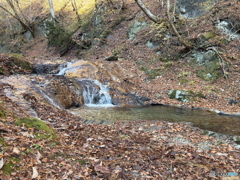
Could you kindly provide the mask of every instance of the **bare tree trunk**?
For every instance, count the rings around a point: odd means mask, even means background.
[[[50,11],[52,18],[55,22],[56,19],[55,14],[53,6],[53,4],[52,0],[48,0]]]
[[[13,11],[13,13],[12,13],[4,7],[1,4],[0,7],[2,9],[9,14],[19,22],[23,28],[25,30],[29,31],[34,38],[34,32],[33,25],[28,23],[30,22],[29,21],[25,22],[23,21],[27,19],[25,18],[21,18],[19,14],[18,13],[18,12],[13,3],[13,1],[9,0],[7,0],[8,5],[10,6]]]

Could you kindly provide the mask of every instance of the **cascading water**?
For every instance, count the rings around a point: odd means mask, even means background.
[[[108,92],[108,86],[106,85],[104,85],[97,80],[91,79],[81,79],[77,81],[82,88],[82,93],[84,101],[84,104],[87,106],[91,106],[98,107],[96,106],[106,107],[113,106],[112,102],[111,97]],[[65,75],[70,73],[71,74],[78,71],[78,70],[82,69],[81,62],[80,64],[78,63],[83,61],[77,61],[75,62],[70,62],[66,63],[60,67],[60,70],[58,74],[56,75]],[[91,67],[92,66],[88,64],[85,68],[87,67]]]
[[[64,75],[66,70],[68,69],[71,64],[73,64],[73,62],[67,62],[67,63],[62,65],[58,68],[60,68],[60,71],[56,74],[59,75]]]
[[[84,104],[87,106],[102,106],[106,107],[109,106],[113,106],[112,102],[111,97],[108,92],[108,86],[106,85],[104,85],[97,80],[82,79],[80,82],[83,88],[83,92]]]

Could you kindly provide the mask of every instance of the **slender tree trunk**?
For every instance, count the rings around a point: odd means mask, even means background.
[[[48,0],[50,11],[51,16],[54,21],[56,20],[55,14],[53,6],[53,4],[52,0]]]
[[[75,11],[78,21],[79,22],[81,22],[81,20],[80,16],[78,12],[78,8],[76,2],[76,0],[71,0],[72,8],[73,6],[73,11]]]

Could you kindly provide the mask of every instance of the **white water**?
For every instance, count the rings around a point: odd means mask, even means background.
[[[73,62],[67,62],[65,66],[61,69],[57,75],[64,75],[66,71],[69,67],[72,63],[73,65]]]
[[[108,86],[106,85],[104,85],[97,80],[82,79],[80,81],[83,86],[83,93],[84,103],[86,106],[95,107],[109,107],[113,106],[112,102],[111,97],[108,92]]]
[[[84,104],[87,106],[94,107],[110,107],[114,106],[112,103],[111,97],[108,92],[108,90],[109,90],[107,85],[104,85],[97,80],[89,79],[80,79],[79,82],[81,85],[83,89],[83,92],[82,92],[84,100]],[[75,62],[69,62],[65,64],[64,64],[57,75],[65,75],[67,71],[71,71],[70,72],[74,71],[79,68],[82,68],[78,64],[74,65]],[[52,102],[51,102],[52,104],[54,103]]]

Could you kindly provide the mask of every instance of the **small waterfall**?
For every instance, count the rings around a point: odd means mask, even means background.
[[[103,107],[113,106],[112,102],[111,97],[108,92],[108,86],[106,85],[104,85],[97,80],[82,79],[80,82],[83,88],[83,92],[84,104],[87,106],[105,106]]]
[[[64,75],[66,70],[68,69],[71,64],[73,64],[73,62],[68,62],[64,64],[59,67],[60,71],[56,74],[59,75]]]

